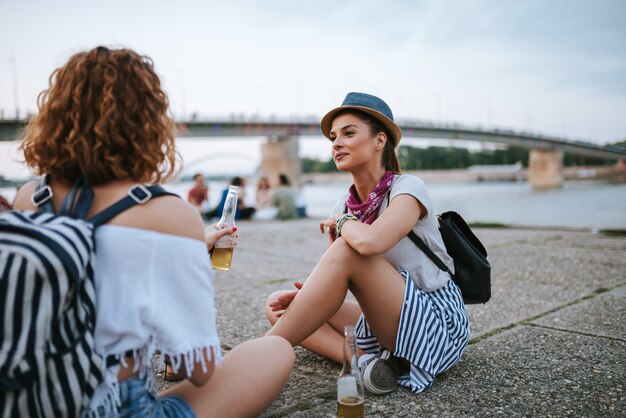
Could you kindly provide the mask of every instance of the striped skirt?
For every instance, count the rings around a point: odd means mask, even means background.
[[[407,360],[411,363],[410,369],[399,377],[398,384],[407,387],[417,394],[431,386],[436,375],[448,370],[460,359],[469,339],[470,328],[460,290],[452,280],[438,290],[431,292],[424,292],[417,287],[405,271],[401,272],[406,282],[404,304],[401,313],[394,355]],[[361,315],[356,325],[356,334],[358,347],[369,353],[377,353],[381,348],[363,315]]]

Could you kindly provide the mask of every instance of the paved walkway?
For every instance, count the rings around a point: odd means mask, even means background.
[[[486,246],[492,266],[492,300],[484,305],[467,306],[472,326],[472,339],[461,361],[449,371],[439,377],[427,392],[416,395],[403,388],[385,396],[366,396],[366,417],[465,416],[626,416],[626,239],[581,232],[548,230],[476,229],[476,233]],[[261,312],[266,296],[274,290],[291,287],[293,279],[305,279],[325,249],[325,238],[318,231],[315,219],[286,222],[239,222],[240,237],[230,273],[218,272],[215,279],[219,316],[218,321],[224,351],[245,340],[266,333],[268,326]],[[340,366],[298,347],[296,365],[287,386],[262,417],[331,417],[336,414],[335,385]]]

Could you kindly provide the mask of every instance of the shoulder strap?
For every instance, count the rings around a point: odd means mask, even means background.
[[[45,175],[40,178],[40,179],[37,185],[35,193],[31,197],[31,201],[34,205],[38,207],[40,212],[45,213],[54,213],[54,208],[52,203],[52,199],[53,193],[51,188],[48,184],[47,177],[49,176]]]
[[[75,183],[62,202],[60,210],[60,215],[68,216],[74,218],[84,219],[92,205],[94,197],[94,193],[89,183],[81,176]]]
[[[427,257],[436,264],[438,268],[448,273],[452,278],[453,275],[448,267],[428,246],[424,241],[411,230],[406,236],[413,241],[418,248],[424,252]],[[389,204],[389,193],[387,196],[387,207]]]
[[[145,203],[152,198],[167,195],[177,196],[176,194],[168,192],[160,186],[145,186],[138,184],[130,188],[127,196],[88,219],[88,221],[97,227],[105,223],[122,212],[136,205]]]
[[[80,177],[74,184],[62,202],[59,212],[60,215],[75,218],[84,218],[91,206],[94,196],[93,191],[84,178]],[[48,175],[42,176],[37,185],[36,190],[31,197],[31,202],[38,207],[40,212],[45,213],[55,213],[52,201],[53,192],[48,183]]]
[[[411,230],[406,236],[413,241],[416,245],[419,248],[442,270],[448,273],[452,277],[453,275],[445,263],[428,247],[426,243]],[[390,201],[390,190],[386,196],[387,204],[388,208]],[[347,202],[344,206],[344,213],[348,213]]]
[[[96,227],[105,223],[122,212],[138,204],[142,204],[150,200],[151,198],[166,195],[178,196],[176,194],[168,192],[161,186],[146,186],[138,184],[129,189],[127,196],[87,220]],[[62,202],[60,210],[60,215],[76,218],[84,219],[92,204],[94,196],[93,190],[85,179],[81,177],[75,183]],[[55,213],[52,201],[53,192],[48,183],[48,176],[44,175],[40,180],[37,185],[35,193],[31,197],[31,202],[43,213]]]
[[[452,274],[446,264],[428,247],[426,243],[411,230],[407,235],[416,245],[418,247],[437,265],[440,269],[448,273],[452,276]]]

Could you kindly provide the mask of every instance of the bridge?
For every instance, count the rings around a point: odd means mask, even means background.
[[[611,146],[603,146],[591,143],[510,130],[474,128],[457,124],[437,124],[426,122],[406,121],[398,120],[404,138],[423,138],[487,142],[529,148],[529,181],[534,188],[545,188],[560,187],[563,181],[563,153],[616,160],[626,159],[626,148]],[[322,136],[317,119],[302,121],[272,119],[268,120],[222,119],[218,120],[191,120],[177,122],[178,137],[186,138],[197,137],[266,137],[267,141],[262,146],[261,172],[271,178],[277,177],[278,173],[284,172],[297,181],[301,173],[301,165],[298,155],[298,138],[302,136]],[[0,141],[15,140],[27,122],[23,120],[0,120]]]

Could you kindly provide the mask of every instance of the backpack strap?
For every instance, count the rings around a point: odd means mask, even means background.
[[[428,246],[424,241],[411,230],[407,235],[416,245],[418,247],[442,270],[448,273],[452,277],[454,276],[451,272],[448,267]]]
[[[423,251],[428,257],[432,261],[436,264],[438,268],[449,274],[452,278],[454,276],[448,267],[430,248],[424,241],[411,230],[407,235],[408,238],[415,243],[417,247]],[[387,195],[387,207],[389,206],[390,200],[390,191]]]
[[[84,178],[80,176],[74,184],[64,199],[59,210],[59,215],[75,218],[84,218],[90,208],[93,201],[94,195],[93,191],[90,186]],[[49,184],[49,174],[41,177],[37,185],[36,190],[31,197],[31,202],[38,207],[39,211],[43,213],[55,213],[52,202],[52,198],[54,194]]]
[[[454,275],[450,270],[446,264],[433,252],[424,241],[411,230],[406,236],[413,241],[417,247],[423,251],[437,266],[437,267],[446,272],[452,277],[454,277]],[[388,208],[390,201],[390,191],[386,196],[387,204]],[[348,213],[347,202],[344,206],[344,213]]]
[[[75,183],[62,202],[60,210],[60,215],[76,218],[84,219],[88,212],[93,202],[94,196],[93,190],[87,181],[81,176]]]
[[[168,192],[161,186],[146,186],[139,184],[129,187],[128,195],[117,202],[88,219],[90,223],[97,227],[105,223],[122,212],[136,205],[145,203],[152,198],[167,195],[177,196],[176,194]]]
[[[70,213],[70,216],[76,218],[84,219],[90,209],[94,199],[95,195],[92,188],[85,179],[85,183],[81,190],[79,195]]]
[[[39,211],[45,213],[54,213],[54,209],[51,198],[52,200],[53,193],[51,188],[48,183],[48,175],[43,175],[40,179],[37,185],[35,193],[31,196],[31,200],[32,204],[38,207]]]

